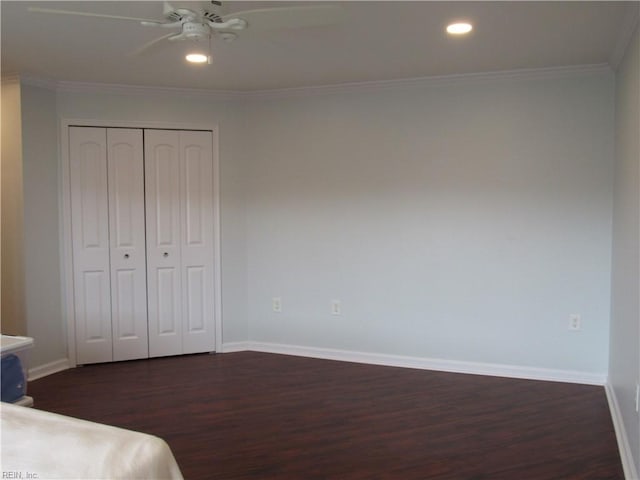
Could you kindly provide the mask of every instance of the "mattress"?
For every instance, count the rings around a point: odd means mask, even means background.
[[[82,420],[6,403],[0,404],[1,460],[3,475],[9,475],[13,478],[61,479],[164,479],[177,480],[184,479],[167,442],[155,436]]]

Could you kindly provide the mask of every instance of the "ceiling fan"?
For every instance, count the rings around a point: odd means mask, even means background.
[[[342,13],[340,7],[333,5],[304,5],[258,9],[235,12],[227,15],[222,14],[222,1],[214,1],[203,2],[195,7],[190,5],[197,2],[188,2],[190,9],[183,6],[186,2],[180,2],[180,6],[176,7],[167,1],[163,1],[163,12],[164,20],[157,20],[114,15],[36,7],[28,7],[31,12],[105,18],[119,20],[127,20],[139,22],[143,26],[170,29],[174,31],[146,43],[134,51],[131,55],[137,55],[164,41],[198,41],[219,38],[228,42],[232,41],[237,37],[237,33],[246,29],[261,31],[282,28],[295,28],[327,25],[338,22]]]

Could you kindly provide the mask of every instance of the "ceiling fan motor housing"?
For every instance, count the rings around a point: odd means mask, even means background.
[[[195,22],[188,22],[183,24],[181,37],[185,39],[192,40],[197,40],[208,37],[210,34],[210,30],[209,25]]]

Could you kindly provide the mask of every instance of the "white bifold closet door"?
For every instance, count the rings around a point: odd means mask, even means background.
[[[86,127],[71,127],[69,131],[74,298],[76,333],[76,359],[79,364],[148,357],[145,232],[144,225],[144,179],[142,129],[113,129]]]
[[[149,338],[149,353],[151,357],[211,351],[215,350],[213,279],[213,194],[212,133],[207,131],[145,130],[145,177]]]

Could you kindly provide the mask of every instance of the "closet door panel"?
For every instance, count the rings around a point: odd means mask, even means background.
[[[180,182],[179,131],[146,130],[144,142],[145,148],[145,189],[146,207],[147,253],[149,352],[151,356],[177,355],[182,353],[182,292],[180,269],[181,262],[180,239]]]
[[[114,340],[114,360],[123,360],[126,358],[119,358],[115,351],[115,343],[119,341],[135,340],[139,337],[138,330],[136,323],[136,299],[137,289],[136,274],[135,269],[113,268],[114,271],[111,279],[112,285],[112,328]]]
[[[157,279],[156,278],[157,299],[157,303],[156,307],[158,316],[158,326],[157,331],[160,336],[171,336],[180,337],[180,322],[181,316],[178,308],[181,303],[177,294],[179,293],[179,273],[177,269],[172,267],[160,267],[156,269]]]
[[[111,303],[110,280],[110,260],[108,220],[108,195],[106,137],[105,128],[71,127],[69,131],[69,143],[70,179],[74,296],[74,310],[76,326],[76,360],[78,364],[112,361]]]
[[[146,266],[144,190],[144,166],[142,129],[107,129],[107,153],[109,192],[109,222],[111,258],[112,326],[114,360],[125,360],[148,357]]]
[[[92,344],[102,350],[101,346],[96,344],[109,343],[109,331],[106,327],[110,316],[110,309],[109,300],[105,293],[108,289],[108,277],[104,270],[84,270],[81,274],[81,278],[79,282],[78,301],[79,308],[76,310],[84,320],[81,324],[83,331],[82,337],[86,345],[91,349]],[[90,354],[85,357],[86,362],[99,361],[98,357],[94,358]],[[111,359],[110,353],[104,358]]]
[[[184,301],[183,310],[183,353],[195,353],[215,350],[213,264],[213,177],[212,154],[212,136],[210,132],[196,131],[181,131],[180,135],[181,185],[181,211],[182,293]]]
[[[186,267],[186,318],[185,332],[188,334],[197,334],[206,331],[207,299],[207,293],[205,289],[207,285],[205,278],[207,272],[204,268],[197,266]]]

